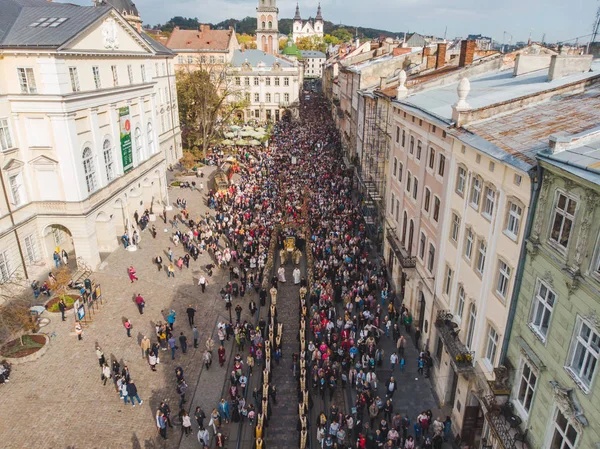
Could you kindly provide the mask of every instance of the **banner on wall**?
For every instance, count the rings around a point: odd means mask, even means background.
[[[121,153],[122,157],[123,170],[125,174],[133,168],[131,133],[130,111],[128,106],[126,107],[119,108],[120,136]]]

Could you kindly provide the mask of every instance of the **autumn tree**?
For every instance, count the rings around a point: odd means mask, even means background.
[[[0,342],[5,342],[14,334],[23,329],[28,330],[35,330],[35,321],[33,320],[29,308],[36,303],[25,279],[17,274],[13,274],[9,279],[0,282]]]
[[[243,92],[239,86],[235,86],[231,76],[228,72],[230,67],[226,64],[207,63],[201,60],[195,64],[190,64],[187,68],[177,73],[177,88],[180,119],[184,144],[189,149],[197,145],[204,156],[222,132],[222,127],[229,122],[234,113],[243,109],[247,104],[243,97]]]
[[[255,37],[247,34],[238,34],[237,37],[239,44],[245,48],[246,49],[256,49],[257,47]]]
[[[331,34],[342,42],[349,42],[353,40],[353,36],[351,32],[344,28],[339,28],[334,31]]]
[[[327,44],[325,42],[323,38],[316,36],[306,36],[298,39],[296,43],[299,50],[314,50],[324,52],[326,51]]]

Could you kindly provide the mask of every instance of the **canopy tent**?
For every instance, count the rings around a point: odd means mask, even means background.
[[[248,145],[248,142],[244,140],[241,139],[235,142],[235,144],[239,146],[244,146]]]
[[[221,144],[226,145],[234,145],[234,141],[229,139],[224,139],[221,143]]]
[[[243,128],[239,127],[241,126],[236,125],[232,125],[231,127],[230,125],[230,129],[234,131],[236,131]]]
[[[231,132],[228,132],[224,133],[224,135],[226,138],[233,138],[235,137],[235,133]]]
[[[261,143],[257,140],[253,139],[254,140],[249,141],[249,144],[253,146],[261,145],[259,144]]]

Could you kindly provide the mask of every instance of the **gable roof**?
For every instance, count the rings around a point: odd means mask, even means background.
[[[54,3],[43,0],[0,0],[0,48],[28,47],[45,48],[54,48],[59,47],[77,35],[100,18],[109,13],[111,6],[85,7],[69,4]],[[55,27],[47,26],[30,26],[43,18],[63,18],[67,20]]]
[[[120,13],[125,15],[125,14],[139,17],[139,13],[133,1],[129,0],[102,0],[102,5],[108,5],[112,6]]]
[[[156,54],[163,55],[175,55],[175,53],[156,40],[149,36],[146,32],[142,31],[140,34],[144,41],[152,47]]]
[[[173,31],[166,45],[169,49],[176,50],[201,51],[227,51],[229,47],[230,41],[235,32],[231,29],[227,30],[213,30],[207,26],[201,25],[201,30],[182,30],[176,27]]]

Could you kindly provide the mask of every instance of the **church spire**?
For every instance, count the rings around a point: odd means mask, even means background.
[[[315,20],[318,21],[323,21],[323,18],[321,12],[321,6],[319,2],[316,18],[315,16]]]
[[[297,2],[297,4],[294,19],[295,20],[302,20],[300,14],[299,6]]]

